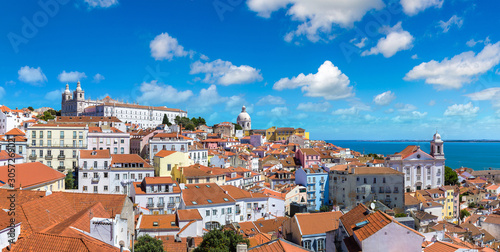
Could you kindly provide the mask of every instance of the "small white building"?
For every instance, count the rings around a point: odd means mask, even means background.
[[[103,126],[101,127],[89,127],[88,138],[88,150],[100,150],[109,149],[112,154],[130,154],[130,134],[121,131],[116,128],[112,127],[107,127]]]
[[[145,214],[172,214],[178,209],[181,201],[181,189],[178,183],[174,182],[171,177],[146,177],[140,182],[133,183],[133,189],[131,192],[131,197],[134,203],[138,205],[139,211]]]
[[[27,110],[20,110],[16,108],[15,110],[11,109],[6,106],[4,106],[0,105],[0,135],[3,135],[11,130],[15,128],[22,128],[23,126],[22,122],[32,119],[32,115],[31,111]]]

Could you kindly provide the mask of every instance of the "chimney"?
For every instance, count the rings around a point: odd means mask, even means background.
[[[236,252],[247,252],[247,244],[245,243],[241,243],[239,244],[238,244],[236,248]]]

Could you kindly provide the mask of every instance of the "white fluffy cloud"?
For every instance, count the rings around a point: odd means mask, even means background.
[[[37,85],[42,84],[42,83],[47,81],[47,79],[45,75],[42,71],[40,67],[36,68],[31,67],[27,66],[23,66],[25,67],[21,67],[18,71],[18,79],[21,81],[32,84],[33,85]]]
[[[268,105],[281,105],[286,103],[286,101],[282,98],[278,96],[276,96],[268,95],[263,97],[255,104],[259,106]]]
[[[385,92],[375,96],[373,100],[374,103],[378,105],[383,106],[390,104],[396,97],[394,93],[390,91],[387,91]]]
[[[222,97],[218,94],[216,85],[211,85],[211,86],[205,89],[201,89],[199,95],[197,99],[197,106],[200,106],[209,107],[213,105],[227,101],[229,99],[226,97]]]
[[[91,8],[98,8],[96,7],[103,8],[108,8],[114,5],[116,5],[118,4],[118,0],[84,0],[86,4],[87,3],[90,9]]]
[[[0,86],[0,99],[2,99],[5,94],[6,93],[4,88]]]
[[[461,88],[463,84],[470,83],[473,79],[475,77],[486,72],[500,63],[500,41],[495,44],[488,44],[476,55],[473,51],[464,52],[450,59],[446,58],[440,62],[434,60],[422,63],[414,68],[405,75],[404,80],[411,81],[409,80],[425,79],[425,83],[436,85],[437,89],[444,89]]]
[[[358,41],[356,38],[355,38],[349,41],[352,43],[356,46],[356,47],[361,48],[365,47],[365,43],[368,38],[366,37],[365,37],[361,39],[360,38],[359,42],[355,42]]]
[[[290,41],[294,38],[305,35],[310,41],[317,42],[320,38],[320,33],[330,34],[333,24],[343,27],[351,27],[355,21],[360,21],[367,12],[374,9],[378,10],[386,6],[382,0],[338,0],[334,1],[316,0],[248,0],[247,4],[250,10],[257,12],[259,16],[269,18],[272,13],[281,9],[287,9],[286,13],[292,20],[300,23],[295,31],[290,32],[285,36],[285,40]]]
[[[406,14],[411,16],[416,14],[430,7],[432,7],[441,8],[444,1],[445,0],[401,0],[400,2],[403,8],[403,10]]]
[[[349,78],[344,74],[330,61],[325,61],[319,68],[317,73],[305,75],[302,73],[297,76],[290,79],[288,78],[283,78],[274,84],[273,89],[277,90],[292,89],[300,87],[305,96],[314,97],[322,97],[328,100],[334,100],[346,98],[354,96],[353,88],[350,84]]]
[[[95,75],[94,74],[93,81],[94,83],[98,83],[105,79],[106,78],[102,75],[98,73]]]
[[[285,117],[289,115],[289,109],[286,107],[274,107],[270,112],[270,114],[271,116],[280,118],[281,117]]]
[[[58,80],[61,82],[76,82],[87,77],[85,73],[83,72],[74,71],[68,72],[64,71],[58,75]]]
[[[443,30],[444,33],[447,33],[451,27],[452,25],[456,25],[460,29],[463,24],[463,20],[462,18],[455,15],[454,15],[447,21],[439,21],[439,25]]]
[[[500,87],[497,87],[493,88],[489,88],[475,93],[467,94],[466,96],[470,98],[472,100],[479,101],[483,101],[490,100],[494,107],[496,108],[500,108]]]
[[[311,102],[303,103],[299,103],[297,107],[297,110],[299,110],[311,112],[325,112],[331,107],[330,103],[325,101],[326,102],[320,103],[315,103]]]
[[[194,62],[191,66],[190,74],[198,74],[202,73],[205,74],[205,79],[204,77],[203,82],[210,83],[214,83],[226,86],[234,84],[242,84],[255,82],[263,80],[260,70],[246,65],[236,66],[230,62],[219,59],[211,62],[204,62],[198,61]]]
[[[476,41],[473,39],[470,40],[466,42],[466,45],[470,47],[474,47],[475,45],[480,43],[489,44],[490,42],[490,40],[488,36],[485,40],[480,40]]]
[[[179,91],[175,88],[169,85],[159,83],[155,80],[148,83],[146,82],[142,83],[139,90],[142,92],[141,96],[137,97],[137,100],[140,102],[153,105],[153,104],[176,103],[183,102],[189,99],[193,94],[192,90]]]
[[[401,22],[398,22],[395,26],[391,27],[386,26],[382,28],[382,32],[386,34],[386,37],[380,38],[376,46],[370,49],[365,51],[361,54],[362,56],[371,55],[383,54],[383,56],[387,58],[391,57],[399,51],[411,49],[413,45],[414,38],[409,32],[402,29]]]
[[[184,47],[179,44],[176,38],[171,37],[168,33],[163,33],[158,35],[150,42],[151,56],[157,60],[171,60],[175,57],[183,57],[188,55],[188,52],[184,50]]]
[[[466,104],[455,104],[451,106],[450,105],[444,113],[444,116],[456,116],[471,117],[476,116],[478,111],[479,111],[479,107],[474,107],[474,105],[470,102]]]

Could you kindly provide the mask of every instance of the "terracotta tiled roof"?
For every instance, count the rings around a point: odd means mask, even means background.
[[[300,228],[302,236],[307,235],[316,234],[320,234],[325,233],[332,230],[338,229],[339,225],[339,219],[342,215],[342,213],[338,211],[334,212],[312,213],[299,213],[295,215],[295,217],[299,223]]]
[[[430,245],[423,249],[425,250],[422,251],[427,252],[454,252],[458,250],[459,249],[468,249],[467,247],[461,246],[446,242],[438,241]]]
[[[90,222],[93,217],[104,218],[111,218],[110,213],[108,213],[100,202],[99,202],[89,207],[84,209],[63,221],[46,228],[41,232],[48,234],[68,236],[75,237],[75,233],[77,238],[80,237],[79,232],[72,232],[72,227],[77,228],[86,232],[90,232]]]
[[[81,127],[83,128],[87,126],[84,124],[61,124],[53,123],[51,124],[34,124],[30,126],[33,127],[66,127],[70,128],[77,127]]]
[[[12,248],[11,251],[38,251],[42,252],[47,251],[47,252],[58,251],[73,251],[77,252],[96,251],[100,251],[104,252],[111,251],[119,251],[119,249],[115,247],[105,243],[97,240],[89,236],[83,235],[86,238],[75,238],[56,235],[37,233],[31,235],[18,240]]]
[[[250,242],[250,246],[248,247],[254,247],[270,241],[271,241],[272,236],[271,234],[267,234],[259,233],[253,236],[248,238],[249,242]]]
[[[181,209],[177,211],[177,216],[178,214],[179,221],[197,220],[201,220],[203,219],[198,210],[196,209]]]
[[[85,159],[107,159],[111,158],[110,151],[109,149],[104,149],[106,150],[80,150],[80,158]]]
[[[19,129],[18,128],[14,128],[4,134],[7,136],[25,136],[25,133]]]
[[[257,252],[309,252],[309,251],[298,245],[287,241],[280,238],[280,239],[270,241],[266,243],[262,244],[258,246],[249,248],[248,251]]]
[[[368,213],[368,208],[362,204],[359,204],[359,205],[355,207],[348,212],[344,215],[340,217],[340,222],[341,220],[342,224],[350,236],[354,235],[353,234],[353,230],[352,228],[355,224],[363,221],[366,220]]]
[[[155,156],[162,157],[162,158],[170,155],[176,153],[176,151],[162,150],[158,152]]]
[[[144,179],[146,184],[150,185],[153,184],[176,184],[172,179],[171,177],[145,177]]]
[[[354,168],[350,167],[349,171],[354,171],[355,174],[360,174],[364,175],[369,174],[395,174],[401,175],[405,174],[394,169],[387,167],[356,167]]]
[[[162,215],[142,215],[140,224],[139,228],[141,229],[156,230],[160,229],[163,230],[179,230],[179,226],[176,223],[176,215],[174,214],[164,214]]]
[[[300,149],[303,154],[308,155],[314,155],[319,156],[319,153],[317,152],[313,149],[307,148],[302,148],[304,149]]]
[[[173,252],[184,252],[188,251],[187,244],[187,238],[181,238],[181,242],[176,242],[175,240],[175,236],[171,235],[167,236],[157,236],[156,238],[162,241],[163,245],[164,251]],[[203,239],[202,237],[193,237],[194,245],[195,247],[199,246]]]
[[[500,216],[494,215],[489,215],[484,221],[484,222],[494,224],[500,225]]]
[[[418,199],[414,197],[408,193],[405,193],[404,196],[404,202],[405,206],[417,205],[421,202],[417,200]]]
[[[19,159],[24,157],[15,153],[13,153],[13,157],[11,157],[9,153],[5,150],[1,150],[3,151],[0,151],[0,160],[7,160],[12,158],[15,159]],[[1,178],[1,174],[0,176]]]
[[[412,154],[418,150],[418,146],[414,145],[408,145],[405,149],[398,153],[397,154],[401,155],[402,160],[403,159]]]
[[[253,223],[258,229],[261,233],[273,233],[277,232],[282,225],[284,221],[285,221],[290,218],[286,217],[278,217],[274,219],[263,220],[259,220],[253,222]]]
[[[15,189],[24,188],[29,188],[35,186],[40,186],[46,183],[53,182],[66,178],[64,174],[50,167],[38,162],[32,162],[28,163],[16,164],[15,175]],[[9,176],[9,171],[8,173],[9,166],[0,166],[0,186],[4,186],[8,182]]]
[[[226,203],[231,203],[235,201],[230,195],[226,194],[224,190],[215,183],[211,183],[207,184],[194,184],[186,185],[183,191],[182,196],[186,206],[207,205]]]

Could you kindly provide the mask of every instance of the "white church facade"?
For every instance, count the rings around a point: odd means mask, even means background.
[[[409,192],[418,190],[436,188],[444,185],[445,160],[443,146],[443,142],[440,135],[436,132],[431,143],[431,150],[429,154],[420,149],[420,147],[415,145],[409,145],[402,151],[393,155],[388,155],[385,161],[385,165],[399,171],[404,173],[404,181],[405,191]]]
[[[79,83],[78,81],[76,90],[71,94],[68,83],[65,90],[62,95],[61,110],[61,116],[102,116],[109,117],[114,116],[124,122],[135,124],[142,128],[155,127],[162,123],[164,116],[166,115],[170,123],[174,124],[174,120],[176,116],[187,117],[187,112],[179,109],[169,108],[164,106],[160,107],[147,106],[122,102],[112,99],[108,96],[103,99],[97,100],[85,99],[85,92],[81,87],[80,81]]]
[[[251,119],[250,115],[246,112],[246,107],[244,106],[243,105],[241,113],[238,115],[237,120],[237,124],[241,126],[244,131],[248,131],[251,130]]]

